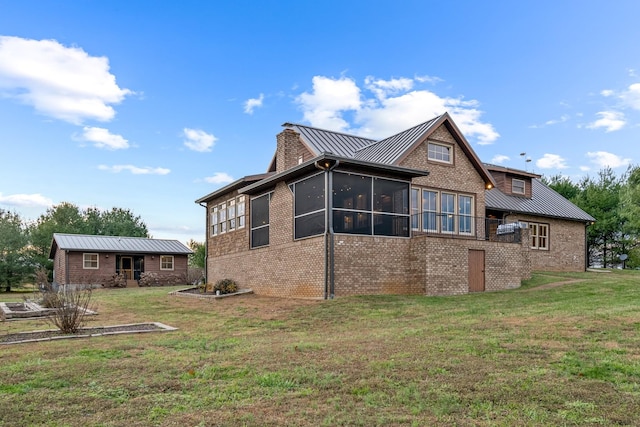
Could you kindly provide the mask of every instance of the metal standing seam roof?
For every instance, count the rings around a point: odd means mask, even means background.
[[[486,191],[485,196],[486,208],[491,209],[550,217],[580,221],[588,222],[595,221],[593,217],[575,205],[558,193],[537,179],[532,178],[532,199],[521,197],[508,195],[496,188]]]
[[[62,250],[84,251],[107,252],[140,253],[175,254],[191,254],[193,251],[177,240],[168,240],[132,237],[68,234],[56,233],[53,236],[54,243]]]
[[[332,131],[310,127],[298,124],[285,123],[283,126],[292,129],[300,134],[302,138],[314,152],[316,156],[322,153],[331,153],[342,157],[353,158],[356,150],[376,142],[375,140],[367,138]]]
[[[419,139],[439,120],[441,115],[428,121],[415,126],[392,136],[376,142],[360,149],[356,151],[354,157],[359,160],[387,164],[393,164]]]

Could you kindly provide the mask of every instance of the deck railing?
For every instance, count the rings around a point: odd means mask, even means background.
[[[420,214],[412,215],[411,220],[412,236],[425,235],[435,235],[444,237],[459,238],[473,238],[479,240],[485,240],[512,243],[521,243],[521,229],[526,228],[526,224],[514,222],[506,222],[499,219],[452,214],[431,212],[425,212]]]

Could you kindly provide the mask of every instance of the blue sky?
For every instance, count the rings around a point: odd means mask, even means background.
[[[127,208],[143,218],[153,237],[204,241],[205,211],[193,201],[240,177],[265,171],[274,153],[276,136],[287,121],[377,138],[385,137],[448,111],[483,161],[549,175],[562,174],[576,180],[610,165],[618,174],[640,162],[640,24],[640,1],[323,1],[58,1],[0,0],[0,207],[33,221],[50,206],[67,201],[82,207]]]

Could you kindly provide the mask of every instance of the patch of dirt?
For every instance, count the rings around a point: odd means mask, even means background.
[[[582,279],[571,279],[573,280],[568,280],[557,282],[550,283],[525,290],[525,292],[541,290],[554,288],[562,286],[580,282],[584,282],[584,280]]]

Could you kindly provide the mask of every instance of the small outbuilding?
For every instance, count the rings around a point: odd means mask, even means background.
[[[54,261],[53,272],[53,282],[62,285],[114,286],[115,283],[126,283],[127,287],[138,286],[145,277],[155,284],[159,285],[182,284],[187,283],[188,255],[193,253],[188,247],[176,240],[169,240],[133,237],[70,234],[54,233],[49,257]]]

